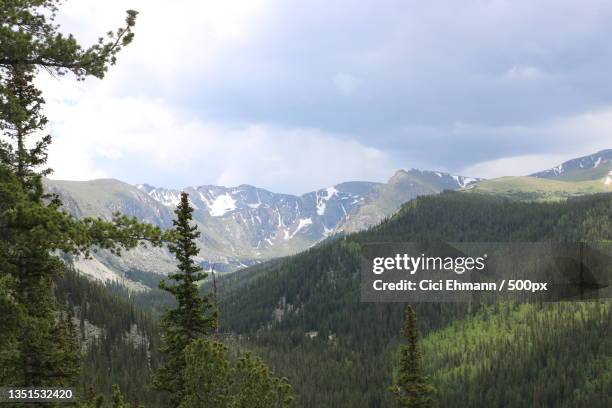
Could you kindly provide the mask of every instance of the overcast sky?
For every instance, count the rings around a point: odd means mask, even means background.
[[[57,179],[81,179],[111,177],[130,182],[177,188],[190,185],[215,184],[230,186],[246,183],[280,192],[299,193],[349,180],[385,181],[398,169],[420,168],[478,177],[521,175],[553,166],[564,160],[612,147],[612,2],[592,0],[573,1],[397,0],[174,0],[68,0],[61,9],[59,22],[87,45],[103,33],[122,24],[125,8],[139,10],[135,41],[120,54],[118,63],[102,82],[94,79],[78,83],[68,77],[57,80],[42,75],[39,80],[46,92],[51,133],[55,137],[50,160]]]

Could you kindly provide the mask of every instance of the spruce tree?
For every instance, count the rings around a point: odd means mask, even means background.
[[[405,319],[404,326],[401,332],[402,337],[406,340],[406,343],[400,345],[400,359],[399,370],[390,389],[394,396],[398,406],[409,408],[428,408],[433,406],[433,395],[435,391],[434,387],[430,384],[427,377],[423,375],[421,364],[421,354],[418,345],[418,339],[419,335],[416,323],[416,314],[414,310],[411,306],[407,306],[405,310]]]
[[[217,312],[208,294],[200,297],[197,284],[208,276],[193,258],[200,253],[195,241],[200,235],[196,226],[192,224],[192,217],[193,209],[189,202],[188,195],[182,192],[180,202],[175,211],[176,218],[173,222],[174,227],[175,241],[169,245],[169,249],[174,255],[178,262],[178,272],[168,275],[174,284],[168,284],[165,280],[160,283],[159,287],[175,296],[177,304],[175,308],[167,310],[161,319],[163,364],[158,371],[154,383],[157,388],[169,392],[172,406],[178,406],[185,395],[184,382],[183,377],[186,365],[184,351],[193,341],[211,334],[217,325]]]

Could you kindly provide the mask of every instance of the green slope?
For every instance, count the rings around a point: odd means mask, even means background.
[[[606,194],[574,198],[564,202],[531,203],[514,201],[488,195],[457,193],[444,193],[437,196],[421,197],[408,203],[393,217],[376,228],[340,239],[294,256],[242,271],[220,283],[222,327],[244,335],[280,373],[288,376],[297,389],[299,407],[390,407],[385,390],[391,381],[392,359],[402,318],[402,304],[366,304],[359,301],[359,250],[361,243],[373,241],[434,240],[461,241],[494,241],[587,240],[612,238],[612,194]],[[588,335],[593,342],[602,345],[609,326],[589,313],[587,317],[596,331],[582,332],[561,330],[554,321],[544,323],[536,318],[522,322],[499,311],[492,311],[482,316],[496,315],[504,330],[515,331],[521,326],[546,338],[540,343],[531,342],[532,359],[513,369],[512,375],[529,377],[530,373],[545,370],[564,379],[563,384],[573,393],[581,395],[598,386],[583,375],[583,370],[607,373],[606,359],[584,359],[586,365],[579,369],[580,354],[569,352],[575,347],[575,336]],[[429,337],[434,342],[426,355],[431,356],[431,374],[437,383],[447,385],[438,398],[446,402],[454,389],[470,389],[469,394],[482,395],[486,404],[465,406],[499,406],[494,403],[504,392],[496,388],[487,398],[488,385],[477,376],[455,377],[444,374],[454,366],[470,365],[474,358],[469,354],[457,354],[454,359],[442,360],[435,357],[435,337]],[[428,336],[443,335],[450,325],[466,319],[466,326],[456,334],[459,349],[474,327],[469,316],[478,316],[479,307],[475,305],[417,304],[416,308],[422,329]],[[487,354],[502,355],[510,339],[472,344],[466,339],[465,345]],[[532,395],[533,390],[509,376],[497,377],[499,386],[513,387],[519,393]],[[549,341],[559,345],[557,358],[567,366],[549,368]],[[580,315],[567,315],[569,328],[579,323]],[[554,402],[560,405],[571,400],[566,394],[560,394]],[[487,373],[505,373],[500,367],[489,367]],[[483,328],[483,340],[497,328]],[[502,406],[523,407],[518,400]]]
[[[601,180],[569,181],[557,179],[550,179],[530,177],[504,177],[500,178],[482,181],[463,191],[485,194],[491,194],[512,199],[530,201],[548,201],[561,200],[582,195],[598,193],[612,192],[612,184],[606,184]]]
[[[424,338],[422,344],[424,355],[428,356],[425,368],[439,390],[439,406],[487,406],[602,407],[610,407],[612,384],[612,337],[608,336],[612,327],[612,311],[609,304],[593,303],[570,303],[535,305],[525,304],[520,306],[504,304],[488,308],[472,317],[455,322],[448,327],[430,334]],[[483,392],[470,392],[474,385]]]

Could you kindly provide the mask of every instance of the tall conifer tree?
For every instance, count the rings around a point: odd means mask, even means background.
[[[423,375],[421,365],[421,354],[418,345],[418,339],[419,335],[416,323],[416,314],[414,310],[411,306],[407,306],[405,310],[405,319],[404,326],[401,332],[402,337],[406,340],[405,344],[400,345],[400,359],[399,370],[393,384],[390,389],[394,395],[397,403],[400,407],[413,408],[428,408],[433,406],[433,396],[435,389],[429,382],[426,376]]]
[[[163,344],[161,350],[165,357],[163,366],[158,370],[155,380],[156,388],[170,392],[170,399],[173,406],[178,406],[185,395],[184,382],[184,373],[186,365],[184,350],[195,340],[211,334],[217,325],[217,312],[209,296],[199,296],[198,283],[208,276],[193,258],[199,253],[195,240],[201,235],[196,226],[192,224],[192,215],[193,211],[186,193],[182,193],[180,202],[175,211],[176,218],[173,222],[174,226],[175,240],[168,248],[174,255],[178,262],[178,272],[170,275],[169,279],[175,282],[171,286],[165,281],[160,282],[160,288],[172,294],[177,302],[176,308],[167,310],[162,318],[161,323]]]
[[[0,281],[2,286],[0,304],[3,308],[15,307],[19,314],[19,323],[6,330],[0,330],[0,344],[10,345],[9,353],[0,353],[0,363],[4,385],[30,386],[45,385],[64,385],[74,378],[78,356],[74,341],[71,322],[61,317],[61,307],[56,304],[52,291],[54,279],[62,272],[64,265],[55,254],[59,251],[74,254],[86,253],[93,245],[116,252],[136,246],[141,239],[151,239],[158,244],[162,241],[160,229],[117,215],[113,223],[95,219],[76,220],[60,210],[61,204],[57,198],[47,197],[43,194],[42,178],[51,172],[45,168],[50,135],[39,137],[46,127],[47,119],[43,113],[44,99],[34,80],[38,73],[43,71],[55,76],[71,73],[81,80],[89,76],[103,78],[109,66],[115,64],[117,52],[132,41],[136,12],[128,10],[125,26],[109,33],[90,48],[82,48],[73,36],[61,33],[54,17],[62,0],[12,0],[0,2],[0,195],[9,199],[0,208]]]

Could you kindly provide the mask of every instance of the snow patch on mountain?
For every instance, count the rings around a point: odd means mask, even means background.
[[[140,190],[145,192],[151,197],[162,204],[169,207],[176,207],[180,202],[180,192],[173,190],[169,190],[161,188],[155,188],[145,184],[140,184],[135,186]]]
[[[236,210],[236,202],[233,198],[228,192],[215,198],[211,204],[209,204],[209,212],[211,216],[216,217],[220,217],[231,211]]]
[[[588,156],[585,156],[570,160],[547,170],[529,175],[532,177],[545,178],[555,178],[559,177],[572,179],[578,177],[580,180],[580,174],[585,175],[582,177],[594,177],[593,180],[601,176],[600,171],[604,171],[611,166],[612,158],[612,149],[607,149]],[[590,173],[584,171],[598,169],[598,171]]]
[[[479,181],[479,179],[454,175],[451,176],[461,188],[464,188],[469,185],[478,181]]]
[[[564,169],[563,164],[561,164],[553,168],[554,173],[558,175],[563,173]]]
[[[329,228],[324,224],[322,225],[324,230],[323,233],[323,237],[326,238],[332,235],[338,231],[337,227],[331,228]]]
[[[308,226],[313,224],[313,222],[311,218],[306,218],[304,219],[300,219],[298,223],[298,225],[296,229],[291,236],[292,237],[304,228]]]
[[[325,195],[324,195],[319,196],[318,192],[317,195],[317,214],[321,216],[325,214],[326,207],[327,203],[332,197],[338,193],[338,191],[335,187],[331,186],[333,187],[329,187],[324,190]]]

